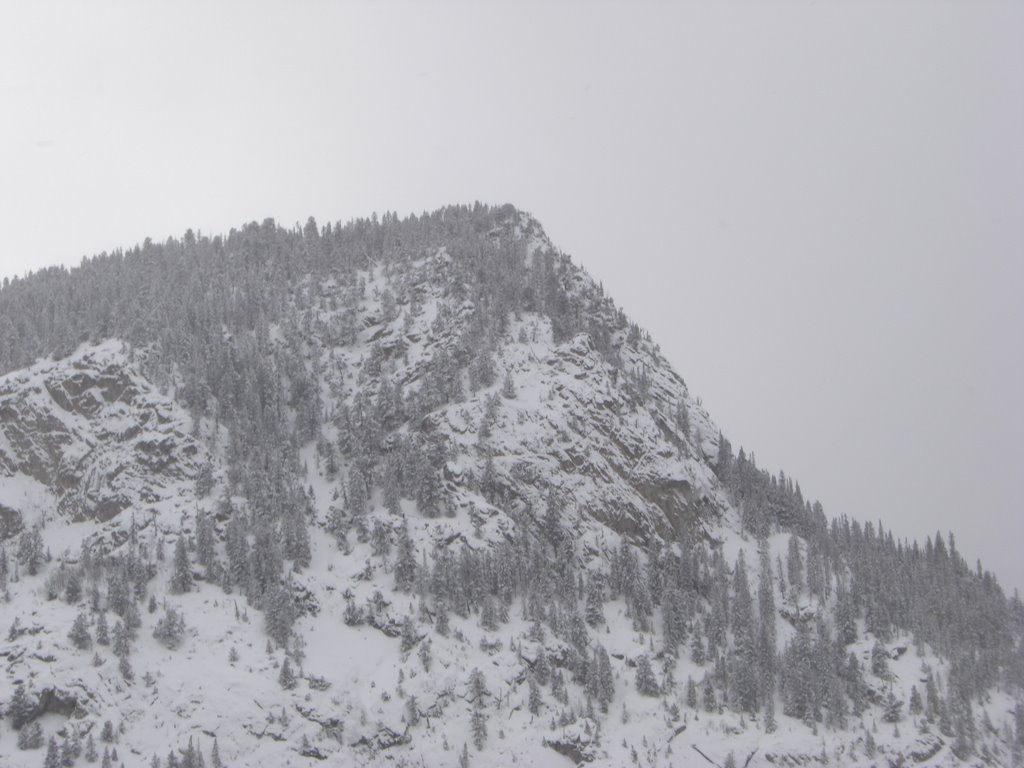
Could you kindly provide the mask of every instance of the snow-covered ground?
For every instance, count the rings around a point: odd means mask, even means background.
[[[26,531],[38,523],[48,555],[38,575],[11,577],[0,610],[0,706],[8,703],[19,684],[52,702],[40,720],[45,735],[98,734],[111,720],[118,757],[127,766],[143,766],[195,741],[209,760],[214,738],[225,766],[458,765],[465,744],[471,765],[569,765],[579,757],[603,766],[725,765],[731,752],[738,765],[801,765],[890,765],[903,758],[924,765],[958,765],[947,738],[929,734],[909,715],[896,725],[882,722],[882,704],[874,703],[844,731],[806,725],[777,711],[778,728],[768,733],[762,718],[686,705],[686,681],[702,682],[714,663],[695,664],[685,652],[671,669],[676,687],[664,696],[643,696],[635,687],[637,658],[652,655],[659,678],[664,672],[659,639],[636,629],[621,598],[604,603],[605,623],[591,630],[591,640],[607,649],[616,686],[608,714],[590,717],[583,687],[568,679],[564,703],[544,688],[538,713],[530,713],[527,670],[542,651],[557,658],[565,643],[549,633],[539,642],[518,598],[497,630],[487,632],[476,615],[451,617],[451,631],[443,637],[430,622],[422,595],[394,591],[395,554],[380,556],[352,536],[345,551],[326,530],[349,466],[342,458],[332,479],[313,442],[299,450],[313,506],[310,566],[290,576],[308,611],[297,620],[299,681],[291,691],[278,684],[285,651],[268,642],[261,615],[239,594],[199,578],[193,591],[174,595],[169,587],[175,541],[183,535],[194,545],[197,512],[216,515],[225,490],[227,433],[207,419],[197,426],[182,405],[147,381],[120,341],[108,341],[0,378],[0,503]],[[758,582],[761,555],[709,465],[718,450],[718,429],[648,339],[616,344],[622,365],[611,365],[585,333],[556,344],[548,318],[521,312],[496,341],[494,382],[474,392],[464,380],[465,399],[437,408],[427,419],[452,449],[442,475],[451,516],[423,517],[409,498],[400,503],[419,557],[464,546],[483,551],[508,539],[517,526],[538,520],[552,485],[566,502],[562,524],[584,569],[603,570],[621,542],[672,541],[686,517],[730,568],[743,551],[753,592]],[[437,354],[455,345],[467,317],[431,276],[447,268],[444,249],[418,261],[420,313],[404,305],[386,319],[383,296],[394,287],[381,266],[361,273],[352,344],[329,344],[321,331],[306,354],[324,373],[319,385],[326,413],[354,403],[359,388],[385,381],[416,390]],[[67,633],[94,585],[86,579],[81,605],[47,597],[47,581],[63,566],[78,565],[83,540],[123,553],[134,521],[139,548],[165,554],[141,604],[141,626],[129,657],[135,680],[125,681],[110,645],[77,650]],[[886,643],[891,679],[866,676],[880,699],[890,692],[907,702],[913,685],[923,692],[925,668],[941,682],[949,668],[933,650],[897,636]],[[1014,703],[1007,693],[993,690],[975,711],[981,740],[996,749]],[[812,616],[829,608],[805,594],[789,595],[775,582],[779,649],[796,633],[787,616]],[[19,750],[9,722],[0,721],[0,767],[43,765],[44,750]],[[484,675],[487,738],[482,750],[473,745],[470,679],[475,669]],[[166,606],[183,612],[187,628],[181,646],[171,651],[152,636]],[[483,498],[479,486],[488,454],[508,505],[503,509]],[[381,594],[376,626],[345,624],[347,604],[365,605]],[[377,487],[366,516],[396,536],[400,519],[388,512]],[[875,640],[860,623],[852,651],[869,671]],[[326,330],[348,321],[324,302],[309,325]],[[788,534],[768,538],[770,567],[787,555]],[[397,631],[407,615],[413,617],[416,639],[406,652]],[[209,493],[196,493],[196,479],[208,464],[214,485]],[[365,368],[375,353],[398,346],[372,375]],[[270,337],[279,345],[290,344],[290,329],[273,326]],[[339,288],[327,282],[315,288],[330,298]],[[688,432],[674,415],[681,407],[689,414]],[[336,440],[336,426],[326,423],[323,438]],[[13,564],[17,539],[5,544]],[[86,611],[93,635],[98,614]],[[879,751],[868,756],[868,733]],[[536,239],[527,253],[550,244]]]

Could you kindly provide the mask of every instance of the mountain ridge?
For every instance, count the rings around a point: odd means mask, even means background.
[[[71,742],[97,733],[105,719],[125,724],[107,747],[127,746],[139,765],[198,738],[209,755],[211,732],[230,765],[289,759],[297,764],[456,763],[465,760],[575,760],[672,765],[686,741],[722,762],[757,751],[771,762],[912,760],[933,766],[1014,759],[1020,737],[1021,606],[1003,596],[991,574],[967,570],[952,541],[905,547],[874,525],[827,518],[788,477],[771,475],[732,448],[657,348],[588,275],[552,245],[537,222],[514,207],[458,206],[400,221],[395,215],[285,231],[268,220],[215,239],[192,234],[6,284],[0,292],[1,369],[24,371],[33,352],[49,347],[59,358],[27,369],[51,374],[43,413],[103,414],[87,441],[116,457],[90,476],[93,507],[130,479],[116,513],[80,514],[81,504],[56,504],[51,472],[17,505],[8,493],[33,473],[8,437],[0,461],[0,502],[26,520],[9,545],[8,589],[22,625],[1,648],[8,683],[38,697],[34,716],[4,710],[20,737],[37,722]],[[131,636],[87,674],[67,630],[76,608],[88,635],[109,612]],[[33,393],[24,372],[0,378],[2,429],[41,441],[46,431],[9,404]],[[162,407],[169,464],[155,472],[131,446]],[[81,378],[88,356],[107,358],[113,390]],[[204,677],[257,696],[196,692]],[[0,758],[22,758],[10,733],[0,737]],[[35,532],[56,555],[49,563],[34,544]],[[78,579],[83,594],[68,600],[66,581]],[[61,456],[60,435],[41,455]],[[339,643],[352,664],[337,669]],[[877,732],[878,719],[895,726],[892,735]]]

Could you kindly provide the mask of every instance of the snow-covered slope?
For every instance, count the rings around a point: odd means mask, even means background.
[[[881,637],[859,613],[841,650],[863,668],[863,712],[831,703],[802,719],[785,716],[780,681],[751,710],[737,704],[734,679],[743,644],[736,570],[745,562],[757,626],[773,627],[772,648],[840,632],[839,594],[852,585],[841,559],[797,538],[808,568],[783,576],[794,546],[779,526],[757,538],[744,526],[744,506],[716,474],[719,430],[651,340],[619,314],[588,275],[556,251],[536,222],[519,212],[484,238],[513,243],[538,294],[540,262],[554,263],[566,301],[589,312],[563,334],[560,317],[524,299],[499,322],[485,323],[487,292],[468,290],[445,241],[428,244],[401,263],[371,263],[342,275],[293,274],[288,310],[266,323],[262,357],[283,361],[273,374],[289,397],[276,400],[264,389],[198,407],[184,375],[152,383],[154,347],[108,340],[0,377],[0,536],[8,565],[0,636],[0,766],[44,765],[45,751],[18,747],[35,722],[57,745],[90,738],[130,767],[189,760],[188,743],[232,766],[471,765],[727,765],[730,758],[752,765],[959,765],[966,751],[938,716],[892,710],[932,684],[939,699],[953,673],[944,656],[899,627]],[[293,434],[265,438],[286,464],[262,468],[268,478],[286,474],[291,496],[259,499],[253,488],[278,488],[242,470],[236,441],[247,396],[279,414]],[[973,703],[970,760],[1009,765],[1014,742],[1012,686],[987,688]],[[262,568],[259,552],[284,553],[280,588],[248,584]],[[96,642],[101,617],[113,627],[119,617],[136,631],[123,646]],[[279,593],[296,619],[286,641],[275,629]],[[157,629],[171,609],[185,618],[179,638]],[[679,648],[665,639],[673,610],[685,635]],[[293,533],[294,514],[308,531],[308,563]],[[810,588],[812,561],[829,563],[822,586]],[[718,621],[718,658],[701,659],[707,642]],[[136,599],[127,610],[116,593],[123,578]],[[637,674],[649,663],[656,682],[646,691]],[[90,641],[68,637],[79,615]],[[26,709],[11,705],[19,689],[27,696]],[[756,606],[770,596],[771,622]],[[43,546],[30,569],[33,535]],[[234,555],[240,536],[249,560]],[[225,330],[222,344],[242,343]]]

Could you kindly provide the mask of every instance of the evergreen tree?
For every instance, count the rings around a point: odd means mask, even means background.
[[[775,699],[773,690],[768,690],[765,695],[764,712],[764,729],[765,733],[770,734],[774,733],[778,727],[775,715]]]
[[[64,591],[64,598],[66,602],[72,605],[76,604],[81,600],[82,594],[82,587],[80,578],[76,569],[71,569],[68,575],[68,579]]]
[[[278,681],[282,688],[286,690],[293,690],[297,685],[297,679],[291,667],[289,659],[286,657],[281,667]]]
[[[213,488],[215,481],[212,464],[204,463],[200,468],[195,481],[195,485],[196,497],[201,498],[206,497]]]
[[[17,745],[20,750],[32,750],[42,748],[44,741],[41,727],[38,722],[33,722],[28,724],[20,730],[18,734]]]
[[[586,623],[592,627],[596,627],[605,622],[603,611],[603,587],[601,574],[595,573],[589,580],[587,584],[586,599]]]
[[[897,699],[892,691],[890,691],[886,700],[883,716],[883,720],[888,723],[898,723],[902,718],[902,712],[903,702]]]
[[[546,685],[550,682],[551,674],[551,665],[545,650],[541,647],[535,660],[533,670],[539,684]]]
[[[820,701],[816,681],[818,664],[815,655],[809,632],[805,627],[801,627],[789,643],[784,653],[781,676],[784,714],[801,719],[808,725],[815,723],[816,705]]]
[[[486,743],[488,734],[487,729],[487,717],[480,706],[474,708],[471,719],[471,730],[474,746],[478,751],[482,751]]]
[[[492,632],[497,629],[498,623],[497,609],[492,597],[488,595],[484,598],[481,613],[480,624],[483,629],[487,631]]]
[[[789,537],[787,563],[787,577],[791,588],[794,594],[798,594],[803,591],[803,561],[799,539],[794,535]]]
[[[96,629],[96,642],[100,645],[108,645],[110,641],[107,619],[105,611],[101,611],[97,616]]]
[[[392,516],[401,516],[401,468],[398,458],[392,454],[385,459],[383,473],[383,500],[385,508]]]
[[[884,679],[888,677],[889,672],[888,665],[889,656],[887,651],[880,641],[876,640],[871,652],[871,670],[873,674]]]
[[[395,588],[400,591],[407,592],[411,590],[415,580],[416,570],[416,551],[408,529],[408,525],[404,524],[400,530],[398,544],[395,568]]]
[[[926,674],[926,701],[925,716],[928,722],[934,722],[937,718],[939,714],[939,698],[933,674],[930,668]]]
[[[282,525],[285,557],[291,560],[295,569],[300,570],[309,566],[311,561],[310,539],[302,511],[298,508],[294,508],[283,516]],[[308,501],[303,497],[300,502],[305,505]]]
[[[704,643],[700,635],[695,632],[693,635],[691,643],[691,659],[693,663],[699,666],[703,665],[706,660],[706,656],[704,647]]]
[[[846,690],[850,700],[853,713],[859,717],[864,711],[867,705],[867,691],[860,664],[855,654],[852,651],[849,655],[845,670]]]
[[[909,712],[913,717],[921,714],[923,710],[922,700],[919,692],[916,686],[912,686],[909,705]]]
[[[835,616],[836,628],[840,644],[849,645],[855,642],[857,638],[857,627],[851,598],[845,589],[839,588],[837,598]]]
[[[114,628],[112,649],[115,655],[121,658],[127,657],[130,653],[130,632],[122,621],[118,621]]]
[[[598,646],[595,652],[595,660],[597,684],[597,698],[602,712],[607,712],[614,696],[615,686],[614,675],[607,650],[602,646]]]
[[[198,561],[208,572],[213,568],[215,560],[215,532],[213,522],[210,515],[204,512],[198,512],[196,522],[196,552]]]
[[[13,695],[7,707],[6,712],[7,716],[15,730],[19,729],[29,721],[36,707],[36,703],[28,693],[23,683],[19,683],[16,687]]]
[[[183,531],[179,533],[175,546],[172,575],[170,585],[171,592],[178,594],[190,591],[193,583],[192,573],[185,542],[185,536]]]
[[[55,738],[51,736],[47,744],[47,748],[43,764],[44,768],[60,768],[60,757],[59,748]]]
[[[294,605],[290,595],[290,590],[283,587],[278,583],[273,583],[268,589],[264,597],[264,617],[265,629],[269,637],[279,645],[285,645],[292,631],[292,627],[296,618]]]
[[[434,627],[435,631],[442,637],[447,637],[449,632],[449,624],[450,620],[446,603],[443,600],[438,603],[436,613]]]
[[[76,616],[68,636],[76,648],[83,650],[90,648],[92,644],[92,638],[87,627],[87,620],[85,614],[81,612]]]
[[[131,683],[134,679],[134,672],[130,662],[127,656],[121,656],[119,662],[119,671],[122,677],[125,681]]]
[[[428,638],[420,643],[418,650],[418,655],[425,672],[429,672],[431,668],[433,658],[431,652],[431,641]]]
[[[732,668],[732,694],[735,708],[743,712],[752,713],[757,710],[759,683],[757,672],[758,654],[753,621],[752,602],[743,552],[741,551],[734,569],[732,613],[734,644],[731,656]]]
[[[152,635],[166,647],[173,650],[178,648],[184,636],[185,628],[185,622],[181,613],[173,608],[167,608],[163,617],[159,619]]]
[[[403,619],[400,637],[401,637],[401,649],[404,654],[413,648],[419,640],[419,636],[414,623],[412,616],[407,614]]]
[[[477,707],[482,707],[484,698],[488,693],[486,686],[486,680],[483,674],[478,668],[474,668],[470,675],[468,689],[469,687],[468,696],[469,700]]]
[[[415,695],[410,695],[406,702],[406,711],[407,721],[411,727],[419,724],[420,720],[420,714],[417,699]]]
[[[709,713],[715,712],[717,709],[717,701],[714,688],[710,676],[706,676],[704,681],[703,698],[705,711]]]
[[[865,753],[867,757],[872,758],[875,756],[877,749],[875,739],[870,731],[865,731]]]
[[[108,579],[107,588],[107,605],[117,616],[124,617],[132,600],[131,595],[131,588],[126,570],[119,567],[113,570]]]
[[[36,576],[44,560],[44,546],[40,528],[38,524],[23,532],[19,538],[17,553],[18,560],[25,568],[29,576]]]
[[[546,510],[541,525],[542,530],[547,538],[556,549],[561,540],[562,535],[561,520],[564,514],[564,505],[562,500],[558,493],[552,488],[549,492],[546,501]]]
[[[90,733],[87,739],[84,754],[85,760],[90,763],[96,762],[98,758],[98,753],[96,747],[95,741],[92,734]]]
[[[648,696],[655,696],[660,695],[660,688],[655,677],[649,657],[645,654],[637,658],[636,685],[637,691],[643,695]]]
[[[531,715],[537,715],[542,705],[542,699],[539,686],[534,676],[529,674],[528,679],[529,694],[528,695],[528,709]]]
[[[762,541],[760,549],[760,560],[758,590],[758,615],[760,620],[758,628],[756,654],[756,666],[760,673],[762,695],[770,700],[774,697],[777,651],[776,606],[774,596],[774,582],[767,541]]]

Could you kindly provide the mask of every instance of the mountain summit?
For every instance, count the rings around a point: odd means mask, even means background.
[[[303,765],[776,765],[1019,765],[1024,747],[1024,605],[1005,596],[991,573],[967,566],[951,535],[901,543],[879,525],[827,517],[791,477],[766,472],[742,448],[737,454],[655,344],[582,269],[552,245],[537,220],[513,207],[475,204],[401,219],[391,213],[336,225],[284,228],[269,219],[214,238],[194,232],[4,282],[0,295],[0,606],[7,632],[0,641],[0,765],[228,766]]]

